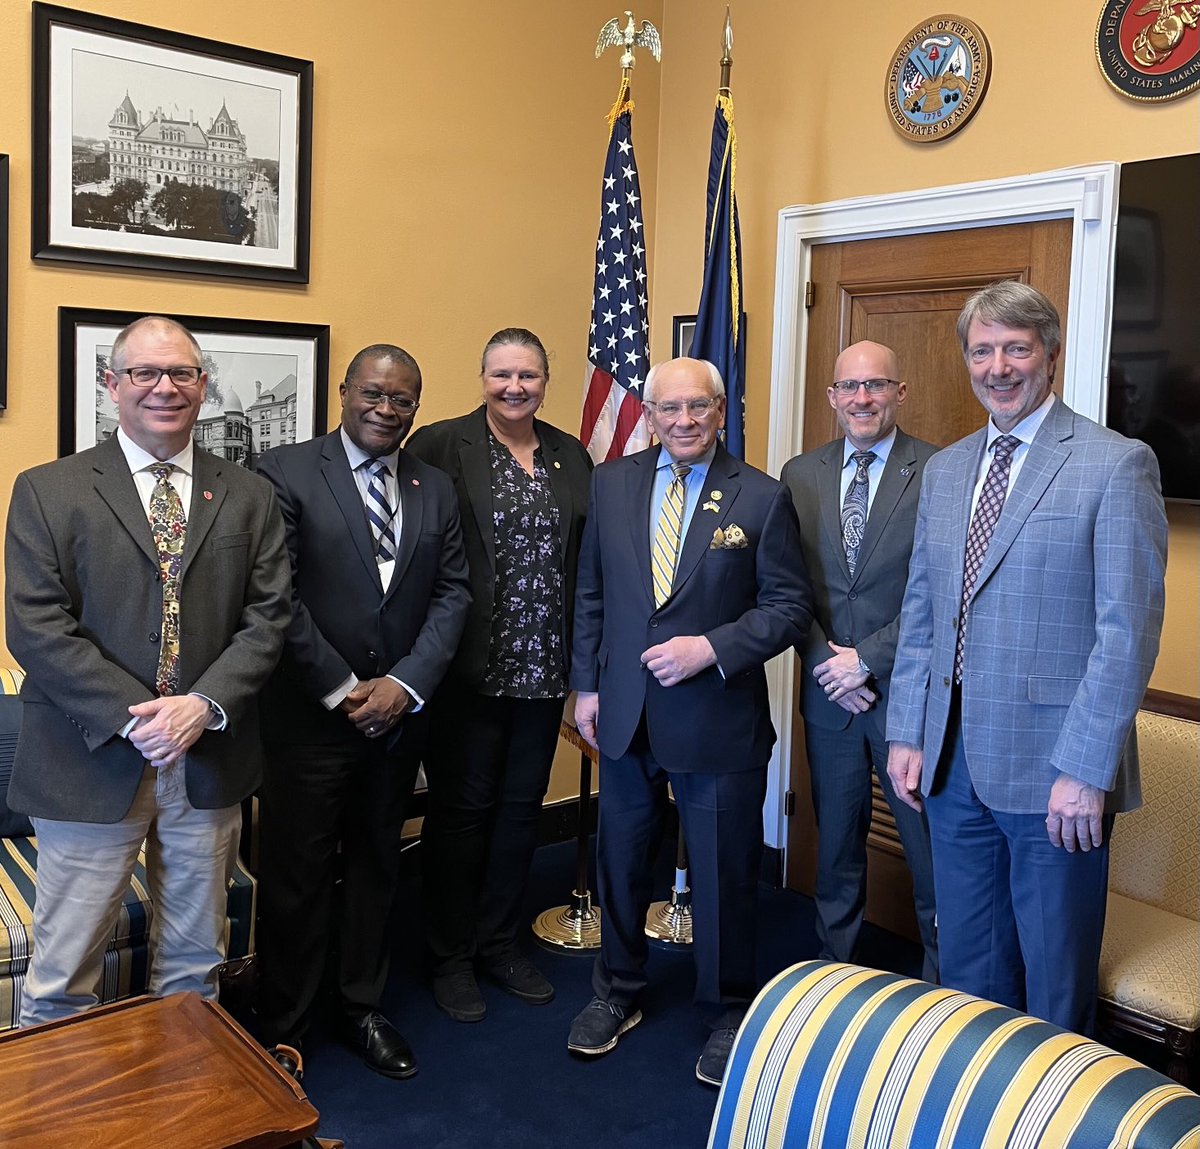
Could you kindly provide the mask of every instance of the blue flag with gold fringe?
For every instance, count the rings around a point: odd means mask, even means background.
[[[727,399],[725,445],[735,457],[745,458],[744,374],[745,360],[744,336],[745,318],[742,308],[741,242],[735,191],[736,158],[733,99],[725,90],[718,94],[713,127],[707,194],[704,275],[690,355],[714,362],[725,382]]]

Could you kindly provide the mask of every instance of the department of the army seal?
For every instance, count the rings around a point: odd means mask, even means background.
[[[898,131],[917,142],[929,142],[946,138],[962,128],[978,108],[986,92],[990,75],[990,52],[986,38],[977,25],[962,17],[947,14],[932,17],[910,31],[894,54],[885,79],[885,100],[891,122]]]
[[[1108,0],[1101,14],[1096,31],[1096,55],[1101,72],[1111,86],[1129,98],[1149,102],[1170,100],[1200,88],[1200,1],[1186,0]]]

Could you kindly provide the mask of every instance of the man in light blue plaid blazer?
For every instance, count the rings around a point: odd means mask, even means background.
[[[1059,317],[1051,302],[1028,285],[1006,281],[986,287],[966,302],[957,324],[973,391],[990,415],[987,426],[936,455],[926,467],[888,711],[889,774],[899,796],[927,812],[932,841],[942,982],[1085,1033],[1093,1027],[1113,815],[1141,804],[1134,721],[1157,655],[1163,612],[1167,529],[1157,465],[1149,448],[1080,417],[1051,392],[1061,341]]]

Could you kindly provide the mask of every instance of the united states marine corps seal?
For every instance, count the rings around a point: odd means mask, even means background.
[[[1184,95],[1200,87],[1200,2],[1191,0],[1107,0],[1100,17],[1096,35],[1096,55],[1102,73],[1110,85],[1128,98],[1149,102],[1168,100]]]
[[[892,125],[904,135],[919,142],[929,142],[948,137],[963,127],[978,108],[986,92],[990,75],[990,50],[983,32],[971,21],[952,15],[938,15],[927,20],[910,31],[893,56],[885,81],[885,100]]]

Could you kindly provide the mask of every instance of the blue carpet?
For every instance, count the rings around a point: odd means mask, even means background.
[[[530,954],[558,991],[552,1003],[534,1008],[481,980],[489,1015],[481,1024],[458,1024],[435,1008],[425,975],[419,924],[419,881],[406,877],[397,906],[391,975],[383,1008],[415,1048],[421,1071],[408,1081],[391,1081],[371,1072],[354,1054],[316,1029],[306,1042],[304,1088],[321,1114],[321,1134],[343,1138],[348,1149],[507,1147],[527,1149],[578,1144],[600,1144],[618,1149],[693,1147],[705,1145],[717,1092],[694,1079],[695,1063],[708,1031],[691,1001],[694,978],[689,954],[652,949],[642,1022],[609,1055],[579,1060],[565,1049],[570,1021],[590,998],[591,956],[544,951],[530,943]],[[759,901],[759,966],[763,981],[789,964],[818,954],[811,900],[795,893],[761,887]],[[574,842],[540,848],[528,888],[529,917],[568,900],[574,867]],[[919,976],[921,954],[918,946],[867,926],[863,940],[862,963]],[[673,850],[669,844],[661,854],[659,896],[666,897],[673,875]]]

